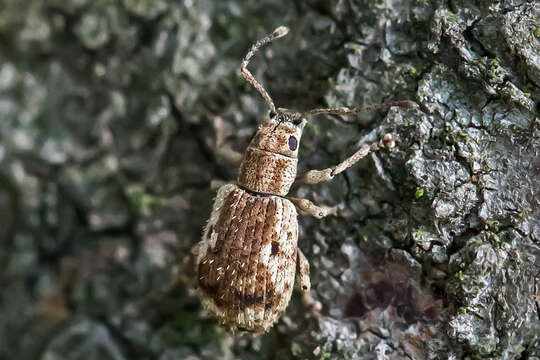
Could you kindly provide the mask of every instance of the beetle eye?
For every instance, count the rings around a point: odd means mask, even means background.
[[[297,139],[293,136],[290,136],[288,140],[288,144],[289,148],[291,151],[295,151],[297,148],[298,143]]]

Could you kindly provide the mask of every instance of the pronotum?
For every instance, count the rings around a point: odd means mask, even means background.
[[[298,228],[296,208],[317,218],[338,214],[336,208],[316,205],[308,200],[286,196],[294,182],[313,184],[330,180],[357,162],[371,151],[384,147],[394,147],[394,139],[387,133],[379,143],[363,146],[355,153],[337,165],[323,170],[311,170],[297,178],[298,150],[300,139],[308,117],[319,114],[351,115],[367,110],[385,109],[394,106],[407,108],[414,104],[408,101],[382,104],[358,108],[323,108],[300,112],[275,107],[269,94],[246,68],[250,60],[260,47],[288,33],[288,28],[281,26],[254,44],[241,63],[241,74],[263,97],[270,109],[269,118],[260,125],[244,154],[234,153],[231,149],[217,148],[216,151],[239,166],[236,184],[226,184],[218,189],[210,217],[204,229],[202,239],[195,247],[197,280],[201,293],[203,307],[231,330],[258,334],[268,331],[278,320],[286,308],[291,296],[295,275],[298,271],[298,281],[304,296],[308,297],[310,289],[309,264],[301,250],[297,248]]]

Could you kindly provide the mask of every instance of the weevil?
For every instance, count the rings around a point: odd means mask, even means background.
[[[356,163],[370,152],[383,147],[393,147],[394,141],[389,133],[378,143],[363,146],[355,153],[337,165],[323,170],[309,170],[302,176],[297,177],[298,151],[303,130],[310,116],[321,114],[350,115],[369,110],[384,109],[394,106],[409,108],[413,103],[408,101],[382,104],[358,108],[323,108],[297,112],[275,107],[273,100],[265,89],[254,77],[247,68],[250,60],[260,47],[287,34],[289,28],[281,26],[252,45],[241,64],[240,73],[262,96],[270,109],[268,119],[261,123],[243,155],[230,149],[221,153],[239,166],[236,183],[223,185],[218,189],[210,217],[203,231],[202,240],[195,246],[197,282],[200,289],[203,308],[217,318],[221,324],[232,330],[259,334],[268,331],[277,322],[289,303],[291,296],[296,273],[301,290],[307,298],[310,290],[309,263],[297,245],[298,233],[297,208],[317,218],[338,214],[336,207],[320,206],[308,200],[286,196],[294,182],[312,184],[332,180],[337,175]]]

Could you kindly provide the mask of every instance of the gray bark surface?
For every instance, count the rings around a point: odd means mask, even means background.
[[[0,309],[0,359],[466,359],[540,359],[539,285],[540,239],[540,6],[534,1],[311,0],[284,1],[54,0],[0,0]],[[230,335],[202,312],[195,286],[191,247],[198,241],[212,204],[211,180],[233,180],[236,171],[213,154],[215,129],[224,132],[235,149],[242,150],[267,111],[259,94],[238,76],[240,61],[253,41],[282,24],[292,31],[256,55],[249,68],[266,87],[278,107],[301,110],[318,107],[359,106],[398,100],[414,100],[420,108],[369,112],[350,118],[315,116],[307,126],[300,147],[300,170],[332,166],[354,152],[363,143],[378,140],[386,131],[400,135],[396,148],[370,155],[330,183],[296,187],[291,194],[328,205],[339,205],[347,217],[317,220],[301,215],[299,245],[311,264],[312,297],[323,305],[320,318],[309,312],[297,290],[284,316],[269,334],[257,338]]]

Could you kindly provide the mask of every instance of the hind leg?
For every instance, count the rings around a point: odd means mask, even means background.
[[[307,259],[300,249],[298,249],[297,254],[297,265],[298,283],[301,290],[304,296],[308,295],[311,287],[310,278],[310,268],[309,263]]]
[[[322,307],[320,302],[316,301],[311,297],[310,292],[311,285],[310,280],[310,268],[309,263],[307,259],[299,248],[297,251],[297,281],[302,294],[303,299],[305,303],[310,309],[314,314],[318,315]]]

